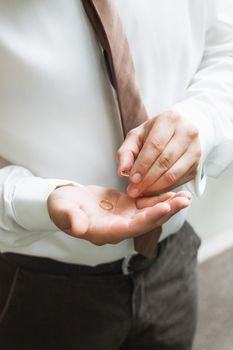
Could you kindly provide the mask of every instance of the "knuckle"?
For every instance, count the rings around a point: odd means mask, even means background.
[[[131,130],[127,132],[126,137],[127,138],[132,137],[130,136],[134,135],[134,129],[131,129]]]
[[[118,160],[122,157],[123,153],[123,149],[121,148],[119,149],[118,149],[116,153],[116,157]]]
[[[165,180],[167,185],[170,186],[171,186],[175,184],[177,180],[177,176],[174,171],[169,171],[163,176],[165,176]]]
[[[195,158],[199,160],[201,157],[202,153],[200,148],[196,150],[194,154]]]
[[[169,154],[162,154],[158,159],[158,166],[162,169],[169,169],[171,165],[171,158]]]
[[[121,154],[122,153],[120,149],[118,151],[117,149],[116,155],[117,159],[119,159]]]
[[[144,158],[142,162],[139,163],[137,168],[138,172],[143,173],[141,174],[145,174],[150,166],[151,165],[151,161],[148,159]]]
[[[187,131],[186,129],[186,134],[188,138],[192,140],[198,137],[199,133],[197,128],[193,126],[188,126]]]
[[[181,116],[174,112],[171,111],[167,113],[167,117],[169,120],[169,122],[171,122],[175,124],[179,122],[181,120]]]
[[[163,149],[163,145],[162,144],[157,138],[154,138],[150,140],[150,145],[152,148],[153,149],[157,152],[162,153]]]
[[[187,153],[191,158],[193,161],[193,166],[195,166],[195,164],[199,164],[200,159],[202,155],[202,152],[200,147],[197,148],[191,151],[188,151]]]
[[[134,157],[136,157],[139,152],[139,149],[137,145],[135,144],[133,144],[131,148],[131,151]]]
[[[134,128],[130,130],[127,132],[126,138],[133,136],[135,136],[137,133],[137,128]]]

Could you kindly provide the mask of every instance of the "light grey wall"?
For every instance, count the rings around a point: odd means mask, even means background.
[[[202,196],[198,198],[194,198],[191,208],[189,211],[188,219],[194,227],[199,235],[205,240],[209,237],[220,233],[227,230],[232,229],[232,235],[233,233],[233,165],[232,165],[224,171],[218,179],[208,178],[206,190]]]

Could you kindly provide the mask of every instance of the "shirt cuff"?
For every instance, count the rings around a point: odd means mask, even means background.
[[[55,188],[60,186],[71,185],[75,186],[78,185],[77,183],[70,181],[55,179],[45,179],[37,177],[28,177],[20,180],[15,184],[14,189],[12,196],[12,207],[16,222],[22,227],[27,230],[37,232],[47,232],[51,231],[54,232],[59,231],[58,227],[53,223],[49,215],[47,205],[47,200],[50,194]]]
[[[202,195],[204,192],[206,185],[207,177],[206,177],[203,165],[201,165],[198,170],[198,172],[194,179],[184,185],[185,189],[192,193],[194,195],[198,197]],[[202,164],[202,163],[203,162],[199,163]]]

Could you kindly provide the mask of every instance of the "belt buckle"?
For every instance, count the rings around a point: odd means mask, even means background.
[[[124,257],[122,263],[122,271],[123,275],[129,275],[134,271],[130,271],[130,262],[133,256],[137,255],[136,251],[135,253],[132,253]]]

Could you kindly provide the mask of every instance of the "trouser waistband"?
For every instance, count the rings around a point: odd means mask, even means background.
[[[148,268],[153,264],[160,254],[160,251],[164,249],[171,236],[170,236],[157,244],[153,258],[146,258],[139,254],[134,255],[130,255],[126,257],[113,262],[106,263],[102,264],[92,267],[92,266],[73,264],[62,262],[48,258],[19,254],[17,253],[7,252],[0,254],[0,258],[22,268],[34,271],[51,274],[64,275],[70,274],[74,273],[78,275],[90,275],[113,274],[119,274],[128,275],[137,272],[141,271]],[[190,226],[186,221],[182,228],[177,232],[184,230],[187,225]]]
[[[5,253],[1,254],[1,258],[20,267],[26,269],[43,273],[53,274],[60,275],[66,275],[74,273],[78,275],[90,275],[113,274],[122,274],[127,275],[132,273],[141,271],[147,268],[152,265],[156,258],[159,248],[157,247],[155,255],[151,258],[146,258],[138,254],[134,255],[130,255],[126,257],[113,262],[106,263],[102,264],[92,267],[92,266],[73,264],[61,262],[48,258],[32,256],[14,253]]]

